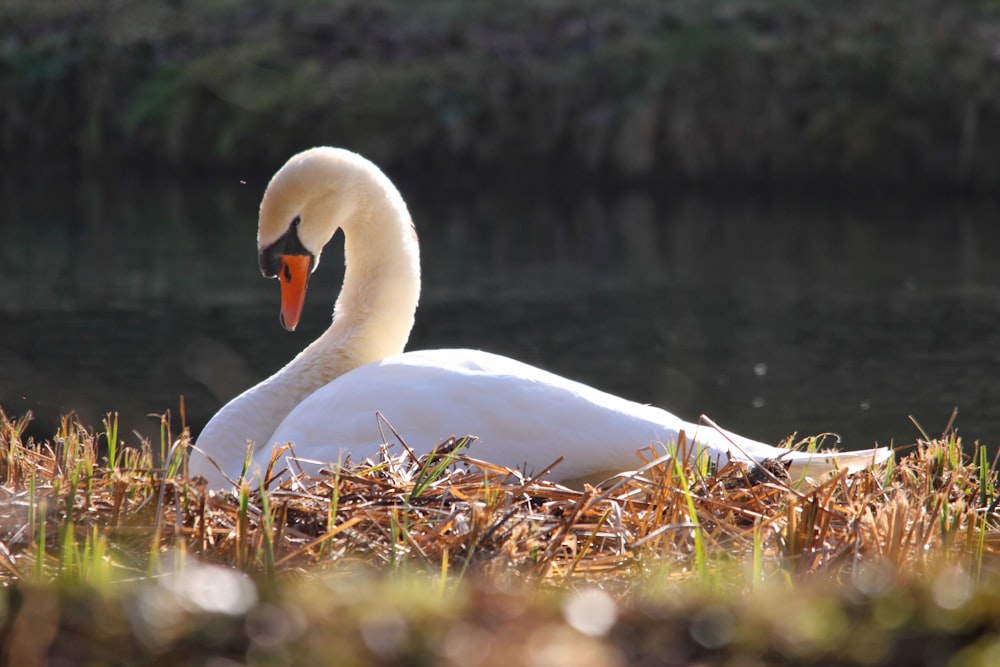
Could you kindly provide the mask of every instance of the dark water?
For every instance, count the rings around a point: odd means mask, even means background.
[[[773,442],[793,433],[839,432],[847,447],[910,443],[919,434],[907,416],[914,415],[932,435],[941,431],[957,406],[959,434],[994,445],[1000,440],[1000,212],[996,202],[911,199],[735,199],[631,191],[614,195],[504,191],[452,192],[402,183],[422,240],[424,293],[409,348],[473,346],[507,354],[640,401],[655,403],[691,419],[704,412],[726,427]],[[189,422],[196,431],[226,399],[276,370],[326,326],[342,273],[341,243],[333,242],[312,282],[301,329],[290,335],[278,326],[278,287],[256,271],[255,212],[264,183],[217,183],[210,186],[141,184],[125,179],[100,183],[11,182],[2,187],[0,206],[0,404],[10,415],[33,411],[36,434],[51,435],[61,414],[74,410],[95,426],[106,411],[119,411],[127,428],[154,435],[157,427],[148,414],[176,409],[183,394]]]

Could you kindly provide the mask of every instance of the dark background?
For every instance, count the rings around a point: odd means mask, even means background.
[[[289,338],[277,325],[277,289],[257,275],[253,234],[257,205],[268,177],[295,151],[323,143],[358,150],[386,170],[404,193],[421,233],[425,287],[410,347],[467,346],[495,350],[693,418],[704,412],[730,428],[773,442],[792,433],[839,432],[850,447],[914,441],[913,414],[934,436],[958,406],[960,433],[994,444],[1000,432],[997,323],[1000,304],[996,191],[1000,181],[1000,5],[993,2],[426,2],[6,2],[0,9],[0,259],[0,406],[13,415],[33,411],[35,435],[49,436],[69,410],[96,427],[106,411],[119,410],[128,426],[155,438],[148,413],[175,412],[182,394],[195,430],[230,396],[274,371],[326,325],[339,282],[337,249],[331,248],[312,286],[301,333]]]

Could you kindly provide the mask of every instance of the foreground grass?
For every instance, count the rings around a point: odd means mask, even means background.
[[[100,434],[68,419],[50,443],[23,442],[24,420],[0,419],[0,575],[7,585],[0,603],[4,657],[13,665],[65,658],[90,664],[199,664],[213,657],[254,664],[742,664],[762,661],[779,664],[994,664],[1000,653],[1000,535],[994,465],[977,446],[969,458],[956,436],[918,442],[894,467],[816,482],[788,480],[781,467],[708,471],[682,449],[677,457],[653,458],[641,473],[577,491],[469,459],[459,439],[423,461],[405,454],[349,467],[322,479],[293,478],[280,455],[272,468],[230,494],[213,493],[183,475],[187,435],[173,439],[166,420],[160,447],[121,449],[113,419]],[[103,455],[97,447],[102,436],[114,445]]]

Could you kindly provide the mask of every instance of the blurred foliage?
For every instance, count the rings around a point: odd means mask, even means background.
[[[944,592],[954,584],[946,571],[931,585],[905,584],[873,589],[862,579],[835,587],[769,588],[741,598],[678,594],[624,604],[598,589],[557,591],[499,590],[467,581],[448,594],[415,577],[376,577],[365,573],[258,584],[231,570],[189,563],[189,568],[154,579],[111,588],[74,584],[4,588],[0,595],[0,622],[6,664],[169,665],[472,665],[491,666],[560,665],[612,667],[619,665],[950,665],[970,667],[995,665],[1000,657],[1000,587],[981,586],[956,601]]]
[[[0,143],[4,167],[55,164],[87,169],[124,164],[143,167],[228,168],[260,165],[267,172],[294,151],[316,144],[345,145],[384,165],[416,169],[481,167],[504,171],[556,169],[637,178],[792,180],[849,179],[880,183],[920,180],[944,184],[991,185],[1000,181],[1000,4],[991,0],[962,2],[889,0],[830,3],[777,0],[731,0],[709,3],[686,0],[538,0],[405,2],[398,0],[207,2],[143,0],[7,0],[0,21]]]

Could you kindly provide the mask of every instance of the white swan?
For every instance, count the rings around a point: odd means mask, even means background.
[[[279,372],[225,404],[200,433],[188,468],[191,475],[204,475],[214,487],[227,483],[219,468],[234,480],[242,470],[248,441],[255,443],[255,465],[264,468],[274,445],[293,441],[297,456],[317,462],[302,464],[308,472],[350,456],[355,462],[376,454],[385,428],[376,415],[380,413],[417,453],[425,453],[449,436],[471,434],[479,438],[469,452],[476,457],[502,465],[538,471],[564,456],[548,478],[564,480],[638,467],[637,451],[652,443],[673,444],[682,430],[717,460],[785,457],[799,473],[805,468],[816,474],[835,468],[857,469],[890,458],[891,449],[815,454],[780,449],[727,432],[686,422],[660,408],[634,403],[505,357],[474,350],[450,349],[402,353],[414,320],[420,285],[419,249],[411,218],[397,189],[374,164],[348,150],[320,147],[293,156],[271,179],[260,206],[258,240],[260,268],[266,277],[278,277],[282,288],[281,323],[291,331],[298,323],[309,275],[319,262],[321,250],[339,228],[344,230],[346,270],[331,326]]]

